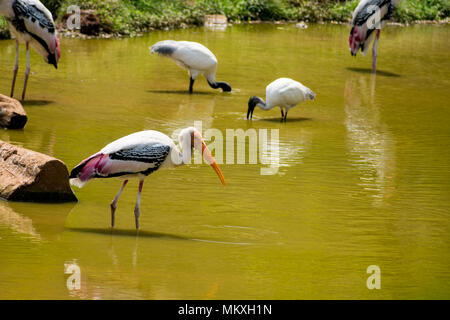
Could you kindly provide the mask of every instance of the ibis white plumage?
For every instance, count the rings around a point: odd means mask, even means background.
[[[136,228],[139,229],[140,202],[144,179],[153,172],[162,168],[173,168],[190,162],[193,148],[201,152],[205,160],[216,172],[223,185],[225,185],[225,180],[215,160],[206,145],[200,133],[192,126],[181,131],[179,137],[179,144],[181,151],[168,136],[158,131],[150,130],[137,132],[121,138],[110,143],[97,153],[84,160],[71,171],[70,178],[70,183],[81,188],[90,180],[94,178],[104,178],[117,177],[125,181],[111,204],[111,225],[114,226],[114,216],[118,200],[129,179],[134,178],[139,179],[139,189],[134,213]]]
[[[376,68],[378,47],[378,43],[382,27],[386,24],[387,21],[391,16],[396,6],[401,0],[361,0],[353,13],[352,22],[352,28],[349,37],[349,43],[350,51],[353,56],[355,56],[360,48],[362,53],[365,56],[369,50],[370,44],[373,40],[372,55],[372,71],[375,72]]]
[[[263,110],[269,110],[277,106],[280,107],[282,120],[286,120],[288,111],[303,101],[314,100],[316,95],[313,91],[297,81],[287,78],[280,78],[270,83],[266,88],[266,95],[267,103],[261,97],[253,96],[249,99],[248,104],[247,119],[252,118],[254,109],[257,106]]]
[[[16,78],[19,66],[19,42],[26,44],[27,61],[24,86],[22,94],[22,100],[24,100],[28,79],[30,72],[30,61],[29,44],[44,58],[47,63],[52,64],[56,69],[60,54],[60,48],[56,30],[52,15],[48,9],[38,0],[0,0],[0,14],[5,17],[9,25],[10,30],[16,39],[15,64],[11,89],[11,97],[13,97]]]
[[[189,93],[193,93],[193,84],[199,74],[203,74],[211,88],[216,89],[220,88],[225,92],[231,92],[231,87],[228,83],[221,81],[217,81],[215,79],[218,63],[217,59],[211,51],[203,45],[197,42],[183,41],[165,40],[156,43],[150,47],[150,54],[156,53],[170,58],[175,61],[176,64],[188,71],[190,79],[189,89]]]

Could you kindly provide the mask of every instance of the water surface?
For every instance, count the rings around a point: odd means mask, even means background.
[[[100,40],[62,39],[62,57],[58,71],[45,64],[37,54],[32,53],[32,72],[25,107],[30,119],[24,130],[0,131],[0,139],[62,159],[70,168],[114,139],[139,130],[154,129],[168,134],[202,120],[203,129],[279,129],[280,167],[276,175],[260,175],[261,164],[251,165],[225,164],[220,165],[228,184],[224,189],[208,165],[191,165],[153,174],[145,181],[141,209],[141,230],[136,235],[133,212],[137,189],[137,181],[129,183],[118,205],[115,231],[110,229],[109,204],[121,185],[117,180],[97,180],[75,191],[80,202],[73,204],[0,203],[0,299],[80,298],[95,299],[295,299],[450,298],[449,202],[450,196],[449,125],[449,26],[386,27],[381,34],[377,76],[370,74],[371,57],[351,57],[347,48],[348,26],[314,25],[303,31],[290,25],[235,25],[218,33],[201,28],[151,33],[139,38]],[[157,40],[169,39],[199,41],[211,49],[219,59],[218,80],[226,80],[234,87],[231,95],[210,89],[203,77],[196,81],[194,95],[187,95],[188,75],[169,60],[149,55],[148,47]],[[266,84],[281,76],[297,79],[317,93],[316,101],[305,103],[289,111],[287,123],[280,123],[279,109],[266,112],[255,110],[253,123],[245,120],[248,99],[252,94],[264,97]],[[0,41],[0,92],[8,94],[13,66],[14,41]],[[81,289],[69,291],[66,284],[65,264],[77,264],[81,271]],[[381,270],[381,290],[367,290],[366,267],[377,264]],[[16,96],[20,95],[24,67],[21,67]],[[26,62],[22,47],[21,63]]]

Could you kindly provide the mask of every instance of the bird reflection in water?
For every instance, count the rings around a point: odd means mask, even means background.
[[[348,134],[348,144],[350,160],[352,166],[356,167],[359,173],[359,186],[369,195],[373,198],[373,205],[377,206],[382,205],[385,199],[391,197],[394,190],[394,180],[396,172],[395,155],[395,141],[386,124],[381,121],[380,107],[376,100],[376,75],[374,74],[369,77],[366,75],[354,76],[347,80],[344,93],[346,118],[345,123]]]

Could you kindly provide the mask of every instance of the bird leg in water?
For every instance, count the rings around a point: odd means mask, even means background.
[[[115,212],[117,205],[118,200],[123,190],[128,182],[128,180],[125,180],[122,185],[119,191],[110,205],[111,209],[111,226],[114,227],[115,219]]]
[[[193,86],[195,79],[194,80],[191,76],[190,78],[189,93],[192,94],[193,92]]]
[[[134,212],[135,216],[135,219],[136,229],[139,229],[139,223],[140,209],[141,191],[142,193],[143,183],[145,181],[141,180],[140,179],[139,185],[139,189],[136,204]]]
[[[284,121],[286,122],[288,111],[287,109],[286,109],[284,117]]]
[[[27,59],[26,66],[25,78],[23,91],[22,94],[22,101],[26,100],[25,99],[25,95],[27,86],[28,79],[30,72],[30,55],[29,48],[29,44],[27,41],[26,46],[26,55]]]
[[[284,117],[284,113],[282,108],[280,108],[281,112],[281,119],[283,122]]]
[[[381,30],[379,29],[378,28],[377,33],[374,42],[372,50],[372,60],[373,58],[372,65],[372,72],[376,72],[377,54],[378,41],[379,39]]]
[[[16,40],[16,44],[15,59],[15,64],[13,72],[13,77],[11,89],[11,98],[12,96],[13,98],[16,79],[17,74],[19,66],[19,44],[18,40]]]

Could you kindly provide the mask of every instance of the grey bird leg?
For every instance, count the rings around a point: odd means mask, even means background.
[[[25,99],[25,95],[27,86],[28,79],[30,72],[30,55],[29,48],[29,44],[27,41],[26,46],[26,53],[27,59],[25,77],[24,86],[22,94],[22,101],[26,100]]]
[[[372,65],[372,72],[374,73],[376,72],[377,56],[377,52],[378,42],[380,35],[381,30],[379,29],[378,28],[377,33],[374,42],[372,50],[372,60],[373,58]]]
[[[20,41],[16,40],[16,44],[15,59],[15,64],[13,72],[13,77],[11,89],[11,98],[12,96],[13,98],[16,79],[16,78],[19,66],[19,42]]]
[[[288,111],[287,109],[285,112],[284,119],[285,123],[286,122]]]
[[[114,199],[111,203],[110,205],[111,209],[111,227],[114,227],[115,221],[115,213],[117,205],[117,203],[122,192],[128,182],[128,180],[125,180],[122,185],[120,189]]]
[[[282,108],[280,108],[281,112],[281,119],[283,122],[284,117],[284,113]]]
[[[191,77],[190,78],[189,93],[192,94],[193,92],[193,85],[195,80]]]
[[[136,204],[134,212],[135,216],[135,219],[136,229],[139,229],[139,223],[140,209],[141,191],[142,193],[143,183],[145,181],[141,180],[140,179],[139,186],[139,190],[138,192]]]

